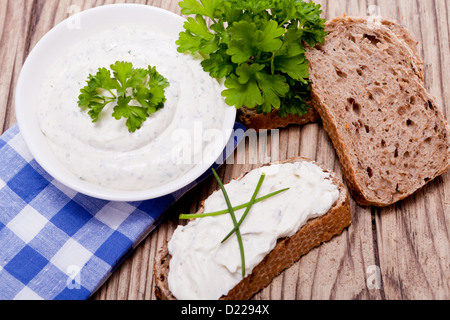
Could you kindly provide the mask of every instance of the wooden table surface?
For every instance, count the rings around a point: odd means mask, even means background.
[[[275,279],[271,285],[256,295],[255,299],[434,299],[450,299],[450,176],[446,173],[404,201],[383,209],[360,207],[351,199],[352,225],[339,236],[312,251]],[[176,0],[145,0],[127,1],[99,0],[0,0],[0,125],[3,132],[15,124],[14,91],[21,68],[27,56],[39,39],[56,24],[78,11],[101,5],[119,2],[141,3],[156,6],[181,14]],[[449,0],[317,0],[323,7],[323,17],[327,19],[344,14],[361,16],[378,9],[383,16],[396,19],[409,29],[419,42],[419,51],[424,60],[427,88],[436,98],[446,115],[450,115],[450,45]],[[155,254],[163,242],[169,238],[178,224],[177,217],[179,213],[195,212],[200,202],[218,187],[212,179],[208,179],[185,196],[168,211],[161,225],[148,236],[135,251],[91,298],[96,300],[155,299],[152,270]],[[260,162],[268,161],[273,154],[279,153],[280,159],[301,155],[315,160],[341,175],[341,168],[333,147],[321,123],[302,126],[294,126],[281,130],[279,150],[272,150],[260,158]],[[225,182],[258,165],[251,161],[242,164],[227,164],[218,172]],[[247,145],[248,153],[255,154],[255,150]]]

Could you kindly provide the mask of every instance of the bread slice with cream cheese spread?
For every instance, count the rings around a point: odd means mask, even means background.
[[[336,187],[338,194],[328,211],[305,221],[293,234],[277,239],[272,249],[241,279],[232,288],[217,299],[226,300],[244,300],[251,299],[256,293],[270,284],[274,277],[293,264],[312,249],[329,240],[340,233],[351,224],[349,200],[347,190],[334,173],[323,169],[314,162],[304,158],[296,158],[274,164],[276,165],[290,164],[295,165],[304,165],[303,170],[310,168],[306,164],[313,165],[321,172],[326,174],[330,184]],[[167,300],[173,300],[177,299],[170,289],[170,270],[172,257],[167,243],[158,251],[153,268],[156,295],[158,299]],[[227,265],[227,258],[232,255],[225,252],[225,257],[220,258],[220,251],[215,251],[211,256],[207,256],[201,261],[191,264],[179,262],[190,274],[194,273],[199,282],[205,281],[202,286],[212,285],[210,280],[202,279],[203,271],[201,270],[205,261],[216,259],[223,261],[222,269],[227,268],[235,271],[232,266]],[[190,287],[187,279],[173,277],[171,281],[178,281],[181,286]],[[230,182],[239,185],[245,183],[245,178],[250,172]],[[248,230],[244,229],[242,233],[258,233],[257,227]],[[215,285],[220,282],[222,277],[213,275]],[[263,201],[261,205],[266,206],[270,204],[271,198]],[[249,215],[257,216],[259,212],[250,211]],[[186,297],[194,297],[195,293],[186,293]],[[207,231],[213,232],[214,227],[210,227]],[[294,206],[294,216],[296,208],[299,212],[300,208]],[[249,242],[244,240],[244,244],[250,246]],[[226,184],[225,189],[229,188],[230,184]],[[313,205],[305,202],[305,206]],[[196,221],[192,219],[188,225]],[[264,166],[261,170],[268,170]],[[185,232],[181,228],[178,232]],[[220,234],[219,238],[226,235]],[[203,213],[203,207],[199,213]],[[196,282],[192,287],[197,286]],[[252,194],[248,194],[249,199]],[[278,214],[288,214],[283,212]],[[215,208],[219,210],[224,208]]]

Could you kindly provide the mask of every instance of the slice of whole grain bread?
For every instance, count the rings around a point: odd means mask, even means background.
[[[314,219],[309,220],[306,224],[291,237],[280,239],[273,250],[253,269],[251,274],[246,277],[238,284],[225,296],[221,297],[221,300],[247,300],[253,297],[256,293],[270,284],[274,277],[281,273],[284,269],[288,268],[312,249],[329,240],[336,235],[340,234],[343,230],[351,224],[350,207],[348,193],[341,181],[331,171],[324,170],[331,173],[331,178],[334,184],[337,185],[340,193],[339,198],[330,210],[324,215]],[[163,300],[174,300],[176,299],[169,290],[168,277],[171,259],[166,242],[156,255],[153,270],[155,285],[155,293],[157,298]],[[290,159],[279,163],[292,163],[311,160],[299,157]],[[240,180],[244,175],[235,180]],[[203,213],[202,209],[197,213]]]
[[[387,206],[407,197],[429,182],[449,169],[449,148],[448,125],[434,97],[430,95],[424,87],[422,65],[417,55],[403,38],[396,36],[394,28],[386,23],[373,23],[364,18],[340,17],[326,23],[328,35],[324,44],[308,49],[306,54],[310,64],[310,78],[312,82],[312,100],[337,151],[350,192],[360,205]]]
[[[258,114],[255,109],[243,107],[238,110],[238,118],[247,128],[257,130],[267,130],[287,127],[290,125],[302,125],[316,122],[320,120],[320,116],[314,105],[315,101],[311,100],[307,102],[310,107],[307,114],[302,116],[294,115],[288,115],[287,117],[281,118],[276,110],[267,114]],[[423,64],[418,49],[418,43],[407,29],[393,20],[379,17],[365,17],[364,19],[369,23],[386,27],[390,29],[399,40],[404,42],[409,47],[411,54],[415,56],[414,62],[417,69],[417,76],[423,80],[424,79]]]

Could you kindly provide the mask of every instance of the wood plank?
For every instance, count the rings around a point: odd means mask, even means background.
[[[0,125],[3,133],[16,122],[14,108],[15,89],[18,77],[23,63],[26,57],[28,49],[27,36],[33,8],[31,0],[23,1],[2,1],[0,4],[0,64],[2,71],[0,75]]]
[[[448,269],[449,263],[448,259],[442,259],[434,247],[435,243],[431,238],[438,237],[440,242],[448,242],[448,232],[445,236],[446,228],[445,224],[434,223],[437,217],[444,217],[443,201],[439,190],[443,188],[443,177],[440,177],[408,199],[393,206],[382,210],[376,210],[376,225],[384,287],[387,297],[391,299],[403,299],[442,298],[442,294],[448,294],[448,282],[440,278],[443,274],[439,268]],[[430,92],[435,95],[442,108],[446,111],[442,88],[442,76],[440,59],[437,27],[435,23],[434,8],[435,1],[418,1],[415,6],[407,5],[404,1],[398,4],[398,9],[391,7],[398,2],[380,1],[380,6],[383,14],[400,20],[404,25],[408,27],[419,41],[419,51],[425,60],[425,85]]]

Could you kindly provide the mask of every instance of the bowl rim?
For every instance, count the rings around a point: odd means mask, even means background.
[[[99,6],[82,11],[60,22],[45,34],[36,44],[28,55],[21,69],[16,86],[15,95],[15,109],[18,128],[28,149],[35,160],[51,177],[68,188],[85,195],[104,200],[129,202],[136,201],[143,201],[162,197],[180,190],[191,184],[204,174],[217,160],[223,160],[221,156],[232,134],[237,112],[235,107],[227,107],[221,129],[224,136],[221,149],[214,161],[207,161],[203,160],[192,168],[184,175],[166,184],[153,188],[135,191],[119,190],[104,188],[81,180],[73,174],[63,173],[50,163],[55,161],[62,165],[53,153],[45,155],[37,142],[41,137],[36,137],[36,131],[30,126],[31,116],[27,115],[28,106],[25,98],[27,85],[27,78],[33,70],[33,66],[37,63],[39,56],[43,54],[52,42],[56,35],[64,28],[64,24],[70,19],[87,17],[111,10],[135,10],[146,10],[150,14],[165,15],[178,20],[178,23],[184,23],[186,19],[171,11],[158,7],[142,4],[119,3]],[[48,158],[54,158],[49,163]],[[43,132],[39,130],[42,136]]]

